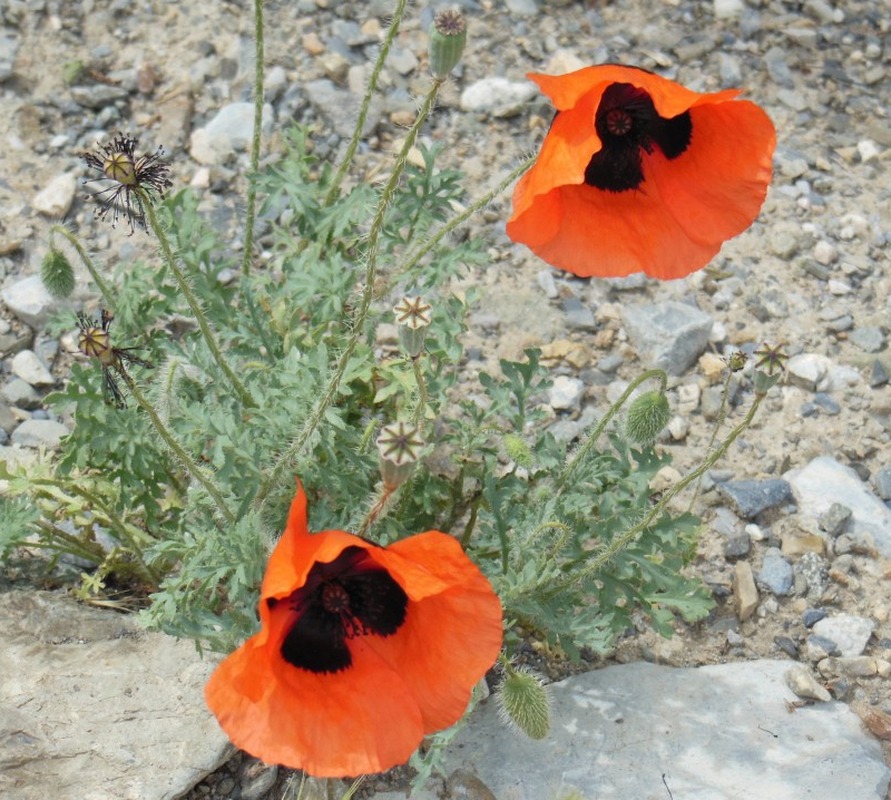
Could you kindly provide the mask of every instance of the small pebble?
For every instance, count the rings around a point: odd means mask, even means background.
[[[797,663],[784,673],[787,685],[798,697],[826,702],[832,699],[827,689],[819,684],[806,666]]]

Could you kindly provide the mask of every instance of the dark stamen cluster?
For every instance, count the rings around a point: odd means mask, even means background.
[[[657,146],[668,160],[676,158],[686,150],[691,140],[692,124],[689,111],[669,119],[659,116],[648,93],[630,84],[615,83],[606,88],[595,116],[595,128],[602,143],[602,149],[593,155],[585,171],[585,183],[592,187],[616,193],[639,187],[644,180],[641,151],[651,154]]]
[[[85,182],[108,181],[112,183],[96,193],[101,202],[101,208],[97,215],[104,220],[111,211],[113,227],[122,212],[127,219],[131,235],[137,226],[147,229],[143,203],[151,200],[153,195],[163,196],[165,190],[173,184],[168,178],[169,166],[160,161],[164,150],[160,147],[153,153],[136,156],[137,139],[123,134],[119,134],[109,145],[97,145],[98,149],[83,156],[88,166],[100,172],[102,176]]]
[[[360,636],[375,635],[386,637],[394,634],[405,621],[408,596],[386,571],[371,560],[363,548],[352,546],[347,548],[331,563],[316,563],[309,572],[304,586],[285,600],[296,617],[281,646],[282,658],[293,666],[316,673],[334,673],[352,665],[352,657],[346,641]],[[269,600],[270,609],[279,603]]]

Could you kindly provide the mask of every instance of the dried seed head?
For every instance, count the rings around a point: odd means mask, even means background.
[[[429,56],[431,71],[436,78],[444,78],[460,61],[466,42],[466,32],[467,28],[466,19],[459,9],[449,9],[437,13],[428,31],[429,41]]]
[[[418,428],[401,421],[383,428],[376,441],[380,457],[380,469],[384,485],[391,490],[400,486],[411,474],[425,444],[419,433]]]
[[[168,176],[170,167],[160,160],[164,152],[160,147],[153,153],[136,156],[138,139],[119,133],[109,145],[98,145],[98,150],[84,154],[84,160],[89,167],[101,173],[100,177],[91,179],[85,182],[111,181],[111,184],[95,193],[101,204],[98,217],[104,220],[111,211],[113,227],[122,213],[126,217],[132,234],[136,227],[147,228],[143,202],[152,202],[156,196],[162,197],[166,189],[173,185]]]

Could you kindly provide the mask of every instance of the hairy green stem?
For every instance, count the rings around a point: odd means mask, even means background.
[[[711,451],[717,438],[717,434],[725,419],[730,389],[730,385],[733,375],[733,370],[728,370],[723,389],[721,403],[711,434],[708,444],[706,448],[706,453]],[[688,513],[691,512],[698,497],[701,486],[701,481],[697,481],[688,508]]]
[[[632,381],[619,399],[613,404],[605,415],[588,435],[586,439],[567,463],[562,472],[556,479],[555,486],[558,490],[567,484],[576,470],[586,459],[595,446],[606,427],[635,390],[644,382],[651,379],[659,379],[661,386],[661,391],[665,392],[667,385],[667,375],[663,370],[653,369],[645,372]]]
[[[426,379],[422,368],[420,356],[412,359],[413,370],[416,383],[418,390],[418,398],[413,417],[413,423],[415,427],[419,426],[424,416],[428,400],[428,392]]]
[[[256,214],[256,178],[259,167],[259,159],[262,131],[262,113],[264,102],[264,39],[263,16],[263,0],[254,0],[255,41],[254,119],[250,163],[250,175],[248,183],[244,246],[242,265],[242,275],[246,275],[250,272]]]
[[[491,202],[498,196],[512,183],[532,166],[537,157],[533,156],[522,162],[503,178],[497,186],[473,203],[461,213],[451,219],[414,252],[400,268],[394,272],[394,276],[402,276],[415,267],[425,255],[429,252],[446,236]]]
[[[672,499],[719,461],[736,440],[750,425],[765,395],[757,395],[746,416],[740,424],[734,428],[723,442],[707,456],[700,466],[689,473],[664,493],[658,502],[633,526],[613,539],[608,545],[592,553],[592,557],[587,560],[583,569],[572,573],[562,580],[548,586],[548,595],[554,595],[579,582],[596,574],[611,560],[640,536],[665,510]]]
[[[381,44],[378,55],[372,70],[365,93],[361,102],[359,112],[353,134],[343,158],[333,179],[323,204],[328,207],[337,196],[340,186],[352,163],[355,153],[362,138],[372,99],[377,87],[380,75],[399,30],[407,5],[407,0],[398,0],[392,16],[390,25]]]
[[[144,412],[148,415],[152,425],[182,466],[208,493],[215,503],[219,512],[229,524],[234,524],[236,520],[218,489],[199,465],[195,462],[175,436],[166,426],[154,408],[124,368],[119,368],[118,372],[126,383],[131,393]]]
[[[165,260],[190,308],[213,358],[239,397],[242,404],[246,407],[257,407],[251,395],[224,358],[208,321],[185,275],[179,266],[167,236],[157,216],[149,196],[142,198],[149,224],[158,240]]]
[[[305,421],[300,431],[287,449],[269,471],[262,482],[254,501],[258,506],[262,504],[281,475],[303,449],[316,431],[326,412],[336,399],[343,377],[363,333],[374,294],[377,271],[378,242],[383,228],[387,210],[392,200],[407,161],[408,154],[414,143],[421,128],[434,106],[437,94],[445,79],[434,78],[413,124],[407,133],[402,147],[396,158],[391,174],[379,197],[376,211],[367,235],[365,256],[366,265],[362,295],[350,320],[351,333],[339,357],[333,372],[321,397]]]
[[[80,257],[90,274],[92,279],[99,289],[105,305],[110,308],[114,308],[114,299],[115,295],[109,285],[99,273],[89,256],[75,235],[63,225],[55,224],[50,228],[50,246],[53,247],[52,240],[53,235],[57,233],[65,238],[74,248]]]

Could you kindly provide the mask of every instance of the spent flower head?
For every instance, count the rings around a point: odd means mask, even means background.
[[[117,380],[119,374],[126,382],[130,382],[125,364],[135,364],[150,368],[153,364],[136,356],[133,352],[136,348],[118,348],[113,346],[109,330],[114,317],[108,310],[102,309],[100,323],[82,313],[78,314],[78,325],[81,332],[78,338],[78,348],[81,353],[98,361],[103,371],[103,383],[106,402],[123,409],[126,405],[123,393]]]
[[[778,382],[785,369],[785,363],[789,357],[783,349],[783,344],[772,346],[764,343],[761,349],[753,352],[758,359],[755,363],[753,380],[756,393],[763,395]]]
[[[395,488],[401,485],[411,474],[425,444],[416,426],[400,421],[383,428],[376,441],[380,459],[380,471],[385,486]]]
[[[459,63],[466,43],[466,34],[467,26],[466,19],[459,9],[447,9],[437,13],[428,31],[429,41],[429,51],[431,71],[436,78],[443,79]]]
[[[104,220],[111,211],[113,227],[122,213],[127,218],[131,236],[137,226],[147,229],[143,202],[154,200],[154,195],[163,196],[165,190],[173,185],[168,177],[169,166],[160,160],[164,150],[160,147],[154,152],[136,157],[136,149],[139,139],[119,133],[111,143],[106,145],[97,144],[97,150],[83,154],[83,158],[89,167],[100,172],[101,176],[85,182],[107,181],[111,183],[95,194],[102,204],[98,216]]]
[[[393,309],[397,324],[400,343],[409,357],[416,358],[424,350],[426,335],[426,328],[431,324],[431,314],[432,306],[420,297],[403,297]]]

